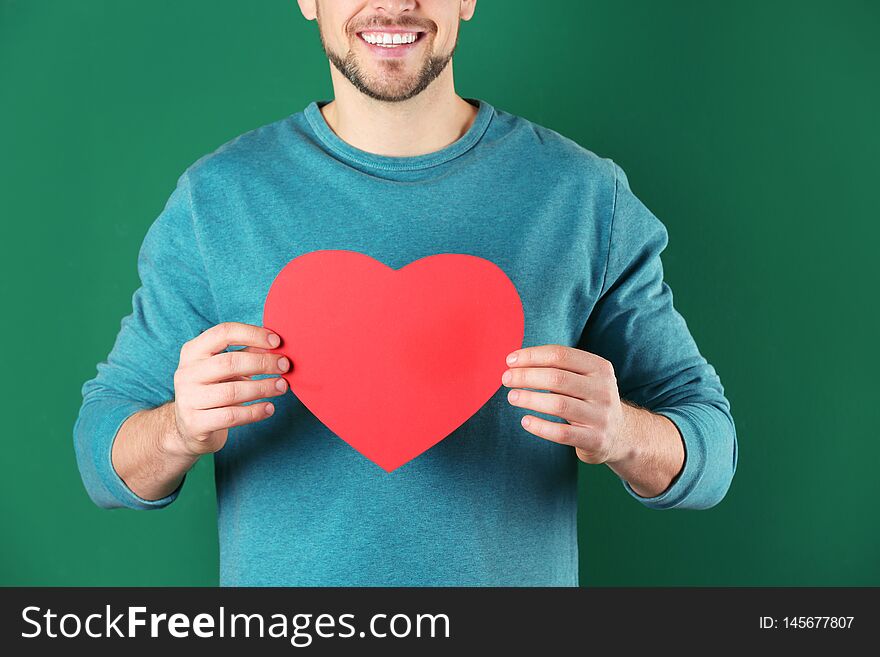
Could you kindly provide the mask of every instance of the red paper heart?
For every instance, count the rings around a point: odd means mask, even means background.
[[[523,346],[524,310],[515,286],[498,266],[484,258],[461,254],[441,254],[425,257],[396,270],[366,255],[348,250],[320,250],[301,255],[288,263],[273,281],[265,302],[263,324],[283,338],[280,347],[272,351],[288,356],[293,367],[284,377],[300,401],[337,436],[389,473],[440,442],[478,411],[500,387],[507,354]]]

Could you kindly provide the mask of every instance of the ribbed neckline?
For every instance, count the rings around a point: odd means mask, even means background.
[[[327,123],[319,109],[331,101],[325,100],[312,101],[304,110],[304,115],[318,138],[332,151],[338,156],[358,165],[384,171],[408,171],[428,168],[441,164],[459,156],[471,149],[480,139],[488,127],[495,109],[485,100],[466,98],[464,99],[478,106],[478,112],[467,132],[454,142],[437,151],[414,156],[388,156],[376,154],[356,148],[336,135]]]

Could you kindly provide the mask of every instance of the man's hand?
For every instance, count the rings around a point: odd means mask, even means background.
[[[162,449],[174,455],[194,456],[216,452],[226,444],[228,428],[260,421],[272,415],[275,406],[271,403],[242,405],[243,402],[280,395],[287,391],[287,382],[280,376],[251,381],[251,376],[263,374],[281,374],[290,368],[289,359],[267,351],[279,346],[281,339],[266,328],[236,322],[225,322],[212,327],[183,345],[174,379],[175,399],[174,403],[176,430],[171,432]],[[229,352],[224,351],[231,345],[243,345],[245,349]]]
[[[579,349],[558,345],[545,345],[521,349],[511,353],[506,360],[509,368],[502,377],[502,384],[512,389],[508,394],[508,400],[512,405],[563,418],[567,423],[554,422],[526,414],[522,420],[523,427],[535,436],[573,447],[579,459],[590,464],[606,464],[620,476],[627,480],[639,496],[652,497],[665,490],[681,470],[684,460],[684,449],[681,437],[675,425],[666,417],[654,414],[621,401],[614,369],[611,363],[597,355]],[[550,391],[538,392],[521,388]]]

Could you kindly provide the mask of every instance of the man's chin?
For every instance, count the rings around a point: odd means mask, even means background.
[[[331,64],[361,92],[373,99],[386,102],[400,102],[408,100],[416,96],[427,88],[449,63],[452,53],[441,60],[428,57],[417,61],[406,61],[402,58],[397,60],[376,61],[362,57],[350,49],[343,59],[325,49]]]
[[[388,84],[377,83],[371,82],[363,83],[361,90],[369,96],[375,99],[391,102],[397,102],[409,99],[414,96],[419,85],[419,80],[408,80],[406,83],[400,82]]]
[[[387,102],[400,102],[408,100],[416,95],[415,90],[411,88],[403,90],[393,90],[369,88],[370,89],[363,90],[368,96],[376,100]]]

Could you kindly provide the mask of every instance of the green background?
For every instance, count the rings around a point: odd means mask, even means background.
[[[703,352],[721,374],[738,425],[739,469],[727,498],[711,511],[649,511],[630,498],[607,468],[582,465],[580,531],[583,585],[880,585],[878,361],[877,258],[880,89],[880,5],[870,0],[832,2],[599,0],[544,4],[521,0],[480,0],[473,21],[464,24],[455,60],[457,90],[557,130],[624,167],[637,194],[667,225],[671,240],[663,261],[676,300]],[[0,189],[4,354],[0,585],[215,585],[219,572],[211,462],[198,463],[177,503],[162,511],[101,510],[90,503],[77,472],[71,438],[83,384],[106,357],[138,282],[135,263],[140,243],[186,166],[240,133],[298,111],[312,100],[332,97],[328,67],[313,24],[303,19],[294,0],[76,0],[1,0],[0,9]]]

